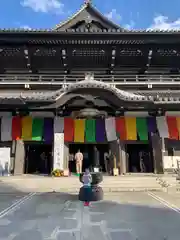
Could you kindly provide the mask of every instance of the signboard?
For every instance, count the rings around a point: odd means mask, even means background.
[[[53,170],[57,169],[62,170],[64,169],[64,133],[54,133],[54,159]]]
[[[11,149],[8,147],[3,147],[5,148],[0,148],[0,174],[3,175],[9,175],[10,171],[10,153]]]
[[[178,156],[164,156],[163,159],[164,169],[177,169],[177,161],[180,161],[180,157]]]

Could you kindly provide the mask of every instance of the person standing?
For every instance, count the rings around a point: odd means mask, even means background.
[[[96,146],[94,148],[94,169],[99,169],[100,165],[100,159],[99,152]]]
[[[146,168],[144,162],[144,156],[143,152],[140,152],[139,156],[140,160],[140,171],[141,173],[146,172]]]
[[[82,178],[84,191],[84,206],[89,206],[89,203],[91,199],[91,195],[92,191],[91,187],[92,179],[92,175],[90,173],[89,169],[85,169],[85,173],[84,173]]]
[[[41,162],[41,174],[44,173],[42,174],[47,174],[48,170],[47,159],[46,153],[44,152],[42,152],[40,156]]]
[[[105,152],[104,155],[104,159],[105,169],[106,173],[109,173],[109,159],[110,161],[109,157],[109,153],[107,152]]]
[[[73,171],[73,166],[74,158],[74,154],[71,154],[70,152],[69,157],[69,172],[72,173]]]
[[[83,155],[80,150],[80,148],[77,153],[75,155],[76,166],[76,170],[77,174],[83,173],[82,172],[83,159]]]

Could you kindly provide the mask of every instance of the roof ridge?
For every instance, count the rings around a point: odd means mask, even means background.
[[[74,18],[82,11],[86,8],[88,4],[91,4],[87,2],[84,2],[84,3],[77,12],[76,12],[70,16],[65,20],[56,25],[54,28],[51,28],[54,30],[59,29],[57,28],[61,27],[70,21]]]

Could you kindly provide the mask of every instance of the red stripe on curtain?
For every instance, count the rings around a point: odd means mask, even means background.
[[[119,135],[121,140],[126,140],[127,138],[126,130],[125,119],[124,117],[119,117],[117,118],[116,119],[116,130],[118,138],[119,138]]]
[[[168,116],[166,118],[168,127],[169,137],[171,139],[173,139],[178,140],[179,138],[179,136],[177,124],[176,117]]]
[[[17,116],[14,116],[12,119],[12,140],[17,140],[21,139],[22,127],[21,121],[21,117]]]
[[[72,142],[74,139],[74,120],[71,118],[64,118],[64,141],[67,142]]]

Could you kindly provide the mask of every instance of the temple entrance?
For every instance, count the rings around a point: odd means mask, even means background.
[[[91,172],[92,171],[95,164],[94,157],[95,159],[95,151],[99,152],[98,153],[100,171],[105,172],[106,172],[106,170],[104,158],[105,153],[109,151],[109,145],[107,144],[79,144],[73,143],[69,145],[69,156],[70,154],[69,163],[69,168],[70,172],[75,173],[76,173],[76,165],[74,157],[78,150],[79,150],[82,152],[83,156],[83,160],[82,171],[83,171],[87,168],[89,168]],[[95,149],[96,147],[96,151]]]
[[[32,143],[26,143],[25,146],[25,151],[26,155],[24,173],[27,174],[43,174],[47,175],[51,173],[52,169],[52,144],[46,144],[43,142],[36,142]]]
[[[126,146],[128,168],[128,172],[133,173],[153,173],[154,171],[153,156],[152,151],[152,147],[148,142],[144,142],[138,141],[135,143],[128,143]]]

